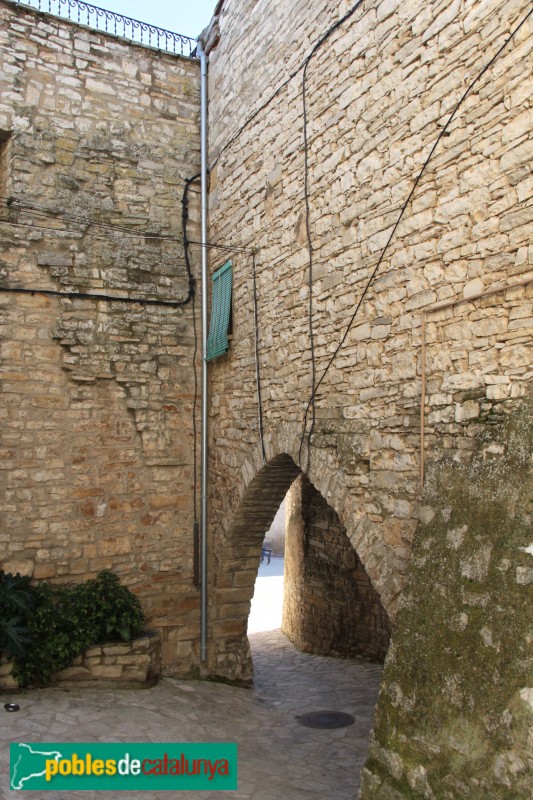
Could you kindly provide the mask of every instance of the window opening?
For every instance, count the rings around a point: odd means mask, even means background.
[[[232,280],[232,262],[229,260],[212,275],[212,306],[209,333],[208,334],[206,360],[211,360],[227,352],[229,345],[229,333],[231,318]]]

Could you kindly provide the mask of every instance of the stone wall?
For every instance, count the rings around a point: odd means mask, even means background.
[[[160,675],[161,667],[161,642],[159,636],[147,634],[130,642],[112,642],[100,644],[87,649],[83,655],[78,657],[72,666],[56,674],[52,679],[53,684],[82,686],[102,682],[122,686],[154,683]]]
[[[51,680],[51,684],[65,686],[93,686],[98,683],[127,688],[138,685],[151,685],[160,677],[161,667],[161,640],[158,634],[148,633],[129,642],[107,642],[90,647],[76,659],[73,665],[55,674]],[[12,662],[0,660],[0,689],[18,689],[18,684],[11,674]]]
[[[198,596],[193,584],[193,323],[191,303],[178,307],[6,292],[0,292],[2,380],[0,395],[0,535],[2,568],[57,582],[84,579],[110,568],[140,596],[149,624],[162,632],[162,654],[165,671],[189,671],[199,627]],[[0,129],[2,133],[2,200],[0,204],[0,285],[5,288],[44,289],[166,301],[185,301],[189,288],[182,243],[181,200],[185,180],[199,172],[199,69],[196,61],[163,53],[5,2],[0,2]],[[198,187],[190,192],[190,238],[198,239]],[[193,271],[198,270],[198,252],[192,248]]]
[[[427,479],[421,525],[416,535],[409,581],[402,598],[378,703],[376,725],[366,766],[362,772],[362,800],[453,800],[466,797],[475,800],[528,800],[531,796],[531,773],[533,750],[533,660],[531,650],[531,610],[533,602],[533,471],[533,404],[491,418],[477,441],[471,461],[464,465],[447,457],[431,465]]]
[[[530,9],[526,0],[501,2],[366,0],[315,50],[305,69],[308,154],[305,174],[302,88],[304,61],[327,30],[348,10],[351,4],[276,0],[261,5],[249,0],[226,0],[219,15],[220,41],[210,55],[210,220],[212,240],[256,250],[259,360],[266,459],[285,453],[301,468],[337,515],[392,620],[407,574],[418,517],[422,451],[430,461],[444,451],[466,460],[483,419],[531,390],[532,277],[531,214],[527,204],[531,191],[531,19],[519,29],[462,103],[419,180],[396,230],[400,212],[455,105]],[[228,354],[210,364],[211,519],[213,595],[211,664],[228,675],[246,652],[242,640],[226,638],[218,622],[252,594],[253,579],[247,565],[252,541],[234,521],[243,501],[252,506],[250,490],[256,475],[266,475],[260,443],[256,386],[253,263],[251,253],[234,252],[233,340]],[[316,396],[315,419],[309,450],[304,431],[310,432],[312,413],[304,420],[313,380],[310,333],[310,272],[305,191],[307,186],[309,234],[313,248],[312,315]],[[243,565],[239,583],[229,592],[227,572]],[[424,439],[421,430],[421,394],[425,370]],[[379,267],[354,318],[355,310],[378,263]]]
[[[377,594],[334,511],[305,477],[301,476],[292,486],[287,496],[286,547],[284,567],[284,597],[282,631],[301,651],[324,655],[347,657],[358,656],[382,662],[387,652],[390,636],[390,623]]]
[[[394,619],[408,569],[418,517],[422,455],[467,461],[483,424],[531,390],[532,260],[530,233],[531,22],[524,24],[464,100],[419,179],[420,172],[458,100],[527,12],[528,2],[365,0],[343,21],[350,3],[226,0],[220,10],[220,40],[210,55],[210,239],[256,252],[234,251],[233,337],[229,354],[210,363],[209,657],[203,672],[248,681],[251,675],[246,623],[262,538],[291,482],[303,471],[335,512],[390,619]],[[192,474],[193,330],[191,305],[181,308],[0,292],[2,366],[0,511],[3,566],[61,582],[112,567],[141,596],[150,625],[162,630],[164,670],[185,672],[197,663],[198,595],[192,584]],[[1,285],[167,300],[185,299],[188,287],[181,242],[146,235],[180,236],[180,199],[185,179],[198,172],[198,63],[132,44],[1,1],[0,165],[2,194],[14,200],[1,209]],[[265,455],[260,444],[255,355],[254,268]],[[198,206],[192,201],[191,234],[197,239]],[[340,24],[316,50],[315,46],[337,20]],[[304,88],[308,150],[304,151]],[[228,255],[211,257],[213,270]],[[313,383],[317,394],[306,416]]]

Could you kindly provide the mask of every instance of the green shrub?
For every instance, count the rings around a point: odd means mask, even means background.
[[[23,656],[30,642],[27,624],[27,618],[35,606],[36,594],[30,583],[30,577],[22,576],[18,573],[14,575],[0,570],[0,652],[5,654],[9,657],[16,657]]]
[[[141,632],[144,624],[144,617],[139,599],[128,588],[120,585],[117,576],[110,572],[105,571],[98,574],[97,578],[75,586],[52,586],[42,584],[36,588],[37,604],[27,623],[32,646],[24,653],[16,658],[13,673],[21,686],[46,684],[54,673],[66,668],[91,645],[115,639],[129,641]]]

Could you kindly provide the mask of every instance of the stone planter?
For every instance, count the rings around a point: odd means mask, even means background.
[[[12,669],[13,663],[4,656],[0,656],[0,691],[12,691],[18,689],[18,684],[12,675]]]
[[[130,688],[150,686],[157,682],[160,675],[161,663],[161,640],[158,633],[148,632],[142,636],[129,642],[109,642],[96,645],[87,649],[83,655],[79,656],[71,666],[55,674],[50,682],[49,686],[82,687],[93,687],[101,683],[114,688]],[[10,690],[17,689],[18,685],[11,675],[12,662],[0,660],[0,690]]]

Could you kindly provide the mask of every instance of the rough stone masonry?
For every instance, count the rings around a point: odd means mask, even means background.
[[[483,487],[482,460],[508,463],[507,433],[525,413],[532,382],[531,115],[531,20],[527,0],[463,0],[335,2],[224,0],[210,39],[210,240],[248,250],[232,253],[234,289],[231,349],[210,365],[209,648],[203,673],[248,682],[252,673],[246,626],[262,536],[293,481],[310,482],[309,492],[290,491],[293,520],[306,519],[312,563],[304,558],[293,584],[312,571],[314,584],[304,587],[313,604],[286,623],[304,647],[323,639],[332,619],[322,612],[332,556],[318,556],[328,542],[359,578],[367,650],[383,652],[393,622],[392,645],[363,792],[364,798],[526,798],[532,723],[530,633],[518,626],[515,641],[503,648],[501,607],[512,586],[513,606],[530,612],[530,508],[510,520],[472,524],[462,495],[448,498],[449,488],[465,482],[474,499]],[[140,594],[152,625],[162,630],[164,670],[183,673],[198,667],[198,596],[192,584],[192,474],[193,330],[191,305],[179,309],[1,293],[2,536],[6,567],[64,582],[110,566]],[[2,16],[0,135],[1,193],[16,200],[2,209],[2,286],[114,292],[133,297],[180,299],[188,292],[181,245],[145,234],[180,234],[179,203],[185,179],[198,171],[198,65],[0,1]],[[501,685],[483,699],[469,681],[462,648]],[[423,463],[437,490],[419,527]],[[527,483],[530,464],[526,457],[518,469]],[[427,542],[436,544],[435,555],[424,561]],[[428,658],[434,643],[441,662]],[[314,497],[305,509],[299,497]]]
[[[2,568],[56,581],[82,580],[110,567],[141,597],[149,625],[161,630],[164,669],[188,671],[198,632],[197,594],[192,577],[193,476],[192,472],[193,332],[191,304],[173,307],[0,292],[2,377],[1,392],[0,532]],[[197,61],[150,50],[26,8],[0,3],[2,20],[0,49],[2,172],[0,282],[3,287],[91,293],[170,301],[186,299],[188,287],[182,242],[148,238],[146,234],[181,236],[181,199],[185,180],[199,172],[199,82]],[[198,239],[198,190],[194,184],[190,193],[190,238]],[[197,270],[197,250],[191,249],[193,269]]]
[[[462,103],[420,180],[354,321],[352,315],[427,156],[461,96],[529,10],[527,2],[363,2],[305,63],[319,38],[351,8],[351,3],[302,2],[271,2],[263,13],[253,2],[226,0],[219,14],[220,40],[210,55],[210,219],[212,240],[256,249],[257,320],[264,440],[267,459],[285,452],[333,507],[390,617],[394,618],[407,571],[418,517],[422,452],[430,462],[444,450],[465,461],[484,419],[530,392],[532,372],[531,125],[531,19],[523,25]],[[212,536],[216,546],[212,574],[220,576],[220,595],[212,610],[212,625],[243,618],[243,572],[230,590],[233,564],[247,568],[249,595],[253,585],[250,539],[237,511],[254,503],[249,488],[274,478],[264,465],[260,446],[254,350],[255,328],[252,256],[234,254],[233,343],[227,356],[213,363],[211,377]],[[312,387],[309,300],[309,238],[312,246],[312,316],[316,417],[309,450],[305,414]],[[215,631],[219,670],[241,661],[246,643],[235,634],[226,647]],[[307,168],[303,144],[303,88],[306,102]],[[423,443],[420,411],[423,372],[425,380]]]
[[[529,2],[379,0],[351,3],[226,0],[219,10],[217,42],[210,55],[210,219],[212,239],[257,251],[234,254],[233,342],[228,354],[211,369],[212,525],[216,601],[212,607],[213,657],[221,674],[242,675],[247,656],[244,619],[254,580],[253,560],[259,543],[254,507],[267,516],[267,489],[282,493],[302,471],[335,512],[389,616],[394,622],[409,572],[414,542],[417,553],[405,605],[394,632],[363,798],[530,798],[533,740],[531,635],[519,621],[531,617],[531,515],[514,496],[506,523],[473,525],[464,502],[448,496],[444,477],[439,499],[441,533],[419,528],[422,465],[456,464],[472,498],[482,494],[486,478],[478,460],[506,458],[495,431],[514,416],[531,393],[533,354],[531,167],[532,32]],[[320,612],[311,616],[311,631],[304,641],[293,631],[294,610],[287,607],[285,622],[294,639],[310,649],[320,627]],[[510,620],[501,614],[508,596],[518,616],[514,638],[505,635]],[[464,546],[443,547],[441,539],[457,528],[466,530]],[[262,454],[256,372],[260,375],[266,466]],[[320,638],[325,642],[334,630],[325,614]],[[409,199],[418,175],[444,128],[443,135]],[[434,540],[439,557],[425,556]],[[317,525],[309,522],[310,548]],[[450,115],[475,80],[450,122]],[[531,469],[527,457],[518,471]],[[446,514],[459,521],[446,526]]]

